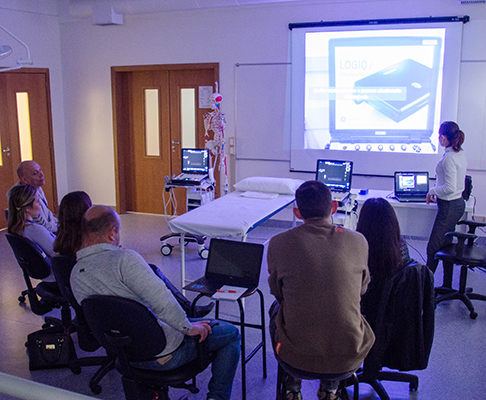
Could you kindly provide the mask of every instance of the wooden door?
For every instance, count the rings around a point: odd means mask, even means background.
[[[182,90],[189,90],[190,96],[193,96],[194,104],[195,139],[194,143],[196,148],[205,149],[205,141],[204,114],[211,110],[205,106],[199,107],[199,92],[201,87],[212,87],[214,92],[214,73],[213,69],[185,69],[181,70],[170,71],[170,79],[169,83],[170,91],[170,126],[171,148],[171,170],[174,175],[178,175],[181,171],[181,151],[182,147],[192,147],[184,143],[181,132],[182,128],[182,121],[181,96]],[[176,188],[174,191],[177,201],[177,216],[186,212],[186,190],[182,188]]]
[[[195,132],[195,147],[204,148],[204,131],[203,114],[211,110],[207,108],[199,108],[199,88],[203,86],[213,87],[219,76],[219,64],[185,64],[175,65],[120,67],[112,67],[112,77],[115,137],[115,155],[117,183],[117,211],[121,213],[128,211],[163,214],[164,210],[163,194],[166,176],[176,175],[180,173],[181,159],[181,90],[193,88]],[[147,106],[144,92],[157,90],[158,98],[159,152],[156,156],[153,150],[147,155]],[[176,187],[177,211],[179,215],[186,211],[185,189]],[[175,213],[170,206],[164,211],[169,215]],[[165,200],[169,198],[165,191]]]
[[[0,205],[2,209],[8,207],[5,192],[19,180],[16,173],[17,165],[22,161],[34,159],[42,168],[46,178],[46,183],[43,188],[52,211],[57,212],[57,189],[55,171],[51,118],[48,69],[24,69],[19,71],[4,73],[0,73],[0,135],[2,152],[0,166]],[[18,105],[23,102],[27,105],[25,117],[29,120],[27,128],[31,141],[31,155],[21,151],[21,143],[19,137],[19,110]],[[6,226],[3,216],[0,220],[0,228]],[[29,145],[22,144],[24,148]]]
[[[5,195],[8,190],[14,183],[14,175],[12,169],[12,161],[10,136],[9,131],[8,119],[4,112],[7,108],[5,95],[6,91],[5,87],[6,83],[5,74],[0,74],[0,151],[0,204],[1,210],[8,209],[8,203]],[[0,217],[0,229],[6,227],[6,221],[2,214]]]
[[[133,173],[130,186],[132,191],[131,210],[139,212],[163,214],[164,210],[162,195],[164,188],[164,176],[170,175],[171,168],[170,162],[169,97],[168,79],[169,75],[168,71],[148,71],[131,74],[131,91],[130,96],[133,102],[131,109],[132,116],[131,120],[132,124],[130,137],[131,149],[131,164],[133,168]],[[149,120],[154,119],[158,129],[159,141],[152,144],[153,149],[150,149],[150,130],[154,128]],[[151,107],[156,107],[155,111],[150,112]]]

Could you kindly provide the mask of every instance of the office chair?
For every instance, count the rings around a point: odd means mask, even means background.
[[[285,400],[286,392],[285,394],[283,383],[283,373],[284,371],[291,375],[295,378],[305,380],[315,380],[320,379],[319,374],[312,373],[306,374],[302,374],[303,370],[298,372],[289,366],[284,366],[278,361],[277,382],[277,391],[276,400]],[[347,379],[340,382],[339,389],[341,392],[341,398],[344,400],[349,400],[349,395],[345,387],[354,384],[354,389],[353,400],[359,400],[359,382],[356,373],[353,373],[350,378]]]
[[[72,292],[70,282],[70,275],[77,259],[73,256],[65,256],[57,255],[51,258],[51,267],[62,295],[69,303],[74,310],[76,316],[73,322],[73,327],[77,334],[79,347],[86,352],[94,352],[102,346],[91,332],[81,307],[77,302]],[[101,380],[110,370],[114,369],[116,356],[112,353],[105,356],[98,356],[78,358],[77,357],[70,361],[69,367],[73,373],[78,374],[81,372],[81,367],[88,366],[100,366],[91,379],[89,384],[91,391],[95,394],[100,394],[103,388],[98,384]]]
[[[476,228],[486,226],[486,223],[482,223],[469,220],[458,221],[458,225],[468,225],[469,228],[468,233],[454,232],[447,232],[446,237],[457,237],[457,243],[452,243],[443,247],[435,254],[435,258],[441,260],[445,263],[449,262],[455,265],[461,265],[460,281],[458,290],[450,288],[436,288],[437,295],[436,304],[446,301],[456,299],[461,300],[469,310],[471,319],[475,319],[478,315],[473,306],[471,300],[479,300],[486,301],[486,296],[475,293],[470,289],[466,287],[468,269],[473,269],[476,267],[486,267],[486,248],[475,246],[474,241],[477,237],[475,234]]]
[[[384,286],[379,309],[372,325],[375,336],[375,343],[364,361],[362,370],[357,373],[359,381],[371,385],[381,400],[390,400],[389,396],[381,383],[383,381],[408,382],[411,391],[417,390],[419,381],[417,376],[409,373],[392,371],[382,371],[382,367],[403,371],[421,370],[426,368],[433,340],[434,331],[435,307],[433,281],[433,276],[428,267],[412,260],[406,266],[396,273],[388,283]]]
[[[71,325],[71,313],[69,304],[64,298],[55,282],[41,282],[34,288],[30,279],[43,279],[50,275],[51,269],[49,258],[42,249],[30,240],[22,236],[7,232],[6,237],[12,249],[16,259],[23,272],[24,279],[28,289],[23,291],[18,299],[20,303],[25,302],[25,295],[29,300],[32,312],[37,315],[43,315],[51,311],[55,308],[61,308],[61,321],[53,317],[45,317],[45,324],[41,327],[46,328],[50,326],[61,326],[66,333]]]
[[[133,300],[112,296],[93,295],[83,300],[81,304],[84,314],[93,333],[100,343],[108,352],[116,354],[117,358],[116,369],[121,374],[126,400],[139,400],[150,399],[169,400],[168,394],[169,386],[188,389],[192,393],[198,393],[195,380],[196,375],[205,370],[214,358],[214,354],[208,353],[207,350],[198,345],[199,351],[199,357],[195,360],[174,370],[158,371],[136,368],[130,362],[152,360],[163,351],[166,345],[166,339],[162,328],[153,314],[148,308]],[[192,380],[192,384],[187,384],[188,380]]]

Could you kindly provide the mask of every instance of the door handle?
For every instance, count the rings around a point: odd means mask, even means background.
[[[8,147],[5,149],[3,149],[4,154],[5,152],[9,152],[10,150],[10,148]]]
[[[172,144],[176,144],[179,145],[180,143],[181,142],[172,141]]]

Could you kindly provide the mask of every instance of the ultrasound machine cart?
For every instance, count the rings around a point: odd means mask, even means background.
[[[187,192],[186,201],[186,211],[188,212],[214,199],[214,187],[209,180],[202,181],[199,185],[194,185],[175,183],[169,180],[164,187],[164,190],[168,192],[175,187],[185,187]],[[184,235],[184,243],[181,244],[180,233],[171,233],[161,237],[160,240],[162,242],[160,251],[164,256],[168,256],[171,254],[174,244],[168,243],[168,240],[174,237],[179,237],[179,244],[185,246],[189,243],[197,243],[199,256],[203,259],[207,259],[209,251],[205,246],[206,236],[187,234]]]

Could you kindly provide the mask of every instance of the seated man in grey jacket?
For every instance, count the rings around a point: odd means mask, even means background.
[[[197,351],[193,340],[188,340],[187,337],[200,335],[201,341],[208,337],[209,351],[216,351],[216,357],[212,364],[212,377],[208,385],[208,399],[221,400],[229,400],[233,381],[239,359],[240,341],[238,329],[234,325],[221,321],[211,328],[208,320],[188,319],[183,310],[162,280],[157,277],[152,269],[136,251],[120,248],[120,219],[117,213],[108,207],[94,206],[87,211],[83,219],[83,248],[77,252],[77,262],[71,274],[71,285],[76,300],[80,303],[85,298],[93,294],[118,296],[134,300],[150,308],[159,321],[165,333],[167,344],[159,359],[155,361],[140,363],[137,367],[160,370],[171,370],[197,358]]]

